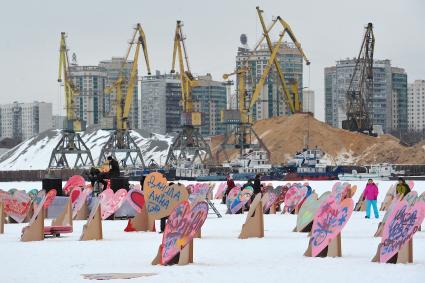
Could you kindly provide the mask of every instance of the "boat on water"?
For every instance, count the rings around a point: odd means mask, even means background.
[[[386,164],[379,164],[375,165],[371,165],[369,169],[365,167],[365,173],[358,173],[357,170],[353,170],[351,173],[342,173],[338,175],[339,180],[350,181],[374,179],[375,180],[388,180],[392,179],[396,176],[400,175],[404,175],[405,171],[396,171],[393,165]]]
[[[285,167],[287,172],[283,179],[286,181],[315,180],[338,180],[338,174],[342,170],[338,167],[334,167],[328,166],[324,159],[325,153],[321,149],[317,148],[305,148],[301,151],[296,153],[291,160],[290,159]]]

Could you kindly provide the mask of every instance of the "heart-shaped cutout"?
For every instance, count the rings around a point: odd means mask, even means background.
[[[82,176],[78,175],[75,175],[70,177],[63,188],[63,192],[67,195],[69,195],[73,189],[77,187],[81,187],[84,188],[85,186],[85,180]]]
[[[127,200],[130,205],[135,209],[137,213],[141,213],[143,208],[145,204],[144,196],[142,191],[139,189],[135,188],[131,190],[130,190],[127,195]]]
[[[86,201],[89,195],[91,195],[92,191],[92,189],[90,188],[86,188],[81,192],[76,200],[72,204],[72,217],[74,218],[81,209]]]
[[[174,184],[169,186],[166,178],[162,174],[157,172],[153,172],[146,176],[144,183],[144,193],[146,205],[150,219],[159,219],[163,217],[168,216],[179,203],[184,200],[188,200],[188,192],[185,186],[180,184]]]
[[[308,188],[304,186],[300,185],[295,185],[288,189],[285,196],[285,202],[284,211],[290,213],[295,210],[296,207],[304,200],[307,195],[308,191]]]
[[[306,226],[312,222],[317,211],[322,203],[331,193],[329,192],[325,192],[318,198],[317,194],[313,193],[308,197],[306,199],[302,205],[298,213],[297,220],[297,231],[302,231]]]
[[[381,241],[380,258],[380,262],[383,263],[387,262],[410,240],[419,228],[425,217],[425,203],[421,201],[417,201],[414,205],[410,206],[407,200],[403,199],[404,200],[395,200],[395,203],[391,213],[388,217],[385,224]]]
[[[268,190],[265,195],[265,198],[266,200],[263,206],[263,212],[266,213],[276,201],[278,197],[275,193],[274,190]]]
[[[79,197],[82,192],[81,188],[78,187],[73,189],[70,195],[71,201],[71,203],[75,203],[75,202]]]
[[[124,189],[120,189],[114,193],[111,189],[106,189],[108,190],[103,191],[100,196],[101,213],[101,217],[104,221],[106,219],[117,211],[125,201],[127,195],[127,191]]]
[[[220,183],[217,190],[214,198],[217,199],[222,199],[224,195],[225,191],[227,187],[227,183],[225,182],[221,182],[223,183]]]
[[[44,208],[48,208],[51,204],[55,198],[57,194],[57,193],[56,189],[53,189],[49,190],[45,196],[45,200],[43,206]]]
[[[327,247],[330,243],[342,230],[350,218],[353,211],[354,204],[351,198],[346,199],[341,202],[338,202],[332,193],[320,206],[315,215],[312,228],[312,234],[310,242],[312,249],[312,256],[315,257]]]
[[[237,187],[232,188],[229,192],[226,198],[226,203],[229,213],[230,211],[230,207],[233,202],[237,197],[238,196],[240,191],[240,187],[239,186],[235,186]]]
[[[7,195],[9,196],[4,195],[4,200],[3,198],[4,206],[4,212],[11,217],[20,224],[25,218],[30,208],[31,203],[31,199],[29,195],[23,192],[17,191],[15,191],[13,195]]]
[[[189,201],[192,205],[200,201],[202,201],[206,199],[208,194],[210,190],[208,183],[197,183],[193,185],[191,185],[191,186],[189,198]]]
[[[186,246],[200,230],[206,219],[208,214],[208,204],[204,201],[199,202],[191,209],[188,201],[182,201],[173,211],[169,217],[167,223],[163,236],[162,242],[161,259],[161,264],[166,264]]]
[[[230,210],[232,214],[234,214],[238,212],[251,198],[254,192],[253,188],[251,186],[247,186],[243,189],[238,191],[238,195],[234,199],[230,205]]]

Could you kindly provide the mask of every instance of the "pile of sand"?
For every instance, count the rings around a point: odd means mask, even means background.
[[[351,132],[341,129],[334,128],[322,122],[307,114],[297,114],[290,116],[282,116],[256,122],[254,126],[255,130],[271,153],[271,160],[273,164],[277,164],[286,163],[296,152],[301,150],[305,146],[308,136],[308,144],[311,148],[317,146],[326,153],[326,157],[331,164],[351,164],[362,165],[382,163],[403,164],[425,164],[425,151],[423,143],[410,147],[404,146],[400,144],[398,139],[389,135],[385,135],[378,137],[371,137],[363,134]],[[211,139],[212,152],[214,156],[220,144],[223,140],[223,136],[216,136]],[[228,151],[231,158],[235,158],[239,152],[236,151]],[[220,154],[220,161],[224,160],[224,155]]]

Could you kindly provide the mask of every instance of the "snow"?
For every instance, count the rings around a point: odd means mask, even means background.
[[[296,222],[296,215],[264,215],[265,238],[240,240],[238,236],[246,215],[225,215],[225,206],[215,200],[215,204],[224,217],[218,219],[214,214],[210,214],[202,230],[202,239],[196,239],[194,243],[194,263],[186,266],[152,266],[150,263],[155,256],[163,234],[149,232],[123,233],[127,221],[103,221],[103,241],[78,242],[85,221],[74,221],[74,232],[59,238],[50,238],[40,242],[32,242],[24,243],[19,241],[20,231],[25,224],[5,224],[5,234],[0,235],[1,266],[0,279],[1,283],[22,282],[88,282],[80,274],[95,273],[156,273],[156,276],[125,280],[113,280],[112,282],[256,282],[263,280],[270,282],[342,282],[347,283],[363,281],[386,282],[424,282],[425,274],[425,232],[417,232],[414,238],[414,263],[405,265],[380,264],[370,262],[381,239],[372,237],[380,220],[375,219],[365,220],[363,212],[355,212],[342,233],[342,258],[309,258],[303,256],[308,244],[307,234],[291,232]],[[319,194],[332,188],[333,181],[309,182]],[[1,183],[1,189],[11,186],[26,189],[40,184],[15,183]],[[384,198],[385,192],[394,181],[390,182],[379,182],[380,192],[380,202]],[[414,188],[420,193],[424,191],[425,183],[417,181]],[[356,202],[366,182],[351,182],[361,185],[354,197]],[[275,186],[284,182],[273,182]]]
[[[43,170],[47,168],[49,163],[50,157],[53,149],[61,139],[60,130],[48,130],[25,141],[13,148],[9,150],[0,156],[0,170]],[[140,148],[146,164],[152,159],[157,163],[164,162],[168,153],[168,149],[172,142],[173,138],[172,136],[156,134],[140,130],[132,130],[131,135]],[[91,151],[94,162],[96,165],[102,147],[109,137],[110,131],[98,129],[91,129],[81,134],[81,137]],[[72,156],[69,156],[69,162],[73,164]]]

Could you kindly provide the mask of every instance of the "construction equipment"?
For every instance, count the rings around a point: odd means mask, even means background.
[[[66,36],[65,32],[62,32],[60,42],[59,72],[58,81],[64,85],[65,98],[66,118],[64,127],[61,133],[61,138],[57,145],[54,148],[52,152],[48,167],[49,169],[62,168],[81,168],[95,165],[94,164],[90,150],[85,144],[78,132],[83,129],[81,121],[77,116],[75,112],[75,104],[74,100],[79,94],[70,76],[68,50],[66,42]],[[73,161],[73,165],[70,167],[70,161]],[[74,156],[70,159],[68,158]]]
[[[171,73],[175,73],[176,60],[178,60],[180,81],[181,83],[181,103],[182,107],[181,120],[182,129],[177,136],[170,148],[167,157],[165,165],[168,167],[176,168],[179,162],[184,161],[189,168],[195,163],[199,162],[204,165],[207,161],[212,161],[212,154],[209,146],[200,133],[199,128],[202,124],[201,113],[194,110],[192,96],[192,89],[198,85],[198,81],[191,73],[185,41],[182,30],[183,25],[181,21],[177,21],[174,39],[174,43],[172,64]]]
[[[121,67],[118,79],[110,86],[105,89],[106,93],[115,92],[116,96],[115,104],[116,108],[116,125],[108,140],[102,148],[98,161],[98,165],[102,165],[106,160],[109,155],[111,155],[122,163],[123,167],[132,168],[140,167],[144,170],[145,166],[144,161],[139,147],[131,136],[129,129],[128,117],[130,112],[131,105],[133,101],[134,87],[137,82],[138,63],[140,47],[142,47],[148,74],[151,75],[146,39],[145,34],[139,22],[135,29]],[[135,46],[134,56],[129,77],[126,82],[125,66],[128,62],[129,56],[133,48]],[[127,91],[124,97],[122,91],[125,83],[126,83]]]
[[[373,31],[373,27],[372,23],[369,23],[365,28],[365,32],[358,57],[357,57],[354,69],[346,95],[346,111],[347,119],[342,121],[342,128],[351,131],[355,131],[371,135],[374,135],[372,121],[370,117],[370,113],[372,105],[373,87],[373,59],[375,39]]]
[[[248,66],[241,66],[232,73],[223,75],[224,80],[228,79],[232,75],[236,75],[238,83],[237,93],[238,95],[238,110],[224,110],[222,114],[222,120],[226,127],[226,131],[224,139],[216,153],[216,160],[219,160],[219,155],[223,152],[228,162],[230,161],[227,153],[227,149],[238,149],[241,157],[246,149],[250,149],[257,150],[261,148],[268,152],[270,158],[270,152],[252,127],[253,121],[250,112],[259,98],[264,85],[270,72],[272,67],[274,66],[280,80],[285,100],[291,113],[302,112],[301,101],[298,91],[298,84],[295,79],[286,81],[277,56],[280,50],[283,38],[287,33],[303,57],[308,66],[310,63],[289,25],[280,17],[275,17],[267,28],[265,25],[261,10],[257,7],[258,14],[263,30],[263,35],[257,43],[253,51],[256,51],[265,39],[271,54],[261,76],[256,85],[249,101],[247,101],[249,97],[246,85],[247,77],[250,70]],[[272,44],[269,34],[275,26],[279,22],[283,28],[276,43]],[[250,62],[251,54],[245,62]]]

